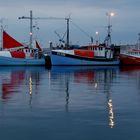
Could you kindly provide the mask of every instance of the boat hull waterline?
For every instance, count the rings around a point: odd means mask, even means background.
[[[140,65],[140,57],[132,56],[125,54],[120,54],[120,60],[121,64],[126,65]]]
[[[45,59],[44,58],[38,59],[31,59],[27,58],[23,59],[19,58],[12,58],[8,57],[0,56],[0,66],[26,66],[26,65],[30,66],[34,65],[32,66],[38,66],[45,65]]]
[[[85,65],[119,65],[120,61],[117,59],[99,59],[91,58],[93,59],[89,58],[87,58],[71,55],[64,55],[66,56],[54,54],[52,52],[51,57],[51,61],[52,65],[57,66],[62,66],[60,65],[65,66],[71,65],[75,66],[82,65],[80,66]]]

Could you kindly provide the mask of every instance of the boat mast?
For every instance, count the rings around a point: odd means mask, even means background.
[[[33,25],[33,21],[32,23],[33,18],[32,9],[30,12],[30,48],[32,45],[32,37],[33,33],[32,29]]]
[[[67,22],[67,33],[66,46],[68,49],[69,45],[69,27],[70,17],[66,18],[51,17],[33,17],[32,10],[30,12],[30,17],[26,17],[24,16],[17,18],[20,19],[29,19],[30,21],[30,47],[32,47],[32,43],[33,39],[32,41],[33,31],[33,20],[49,20],[47,19],[54,20],[66,20]]]
[[[108,20],[107,33],[107,37],[105,39],[105,43],[107,47],[110,47],[111,45],[111,26],[112,28],[111,21],[111,17],[115,15],[113,12],[109,12],[111,13],[106,13],[107,17],[108,15]]]
[[[69,24],[70,18],[66,18],[67,24],[67,38],[66,43],[66,47],[69,48]]]
[[[107,47],[110,47],[111,43],[111,29],[112,25],[108,25],[108,29],[107,33],[108,31],[107,39],[108,37],[107,42]]]
[[[3,21],[6,19],[2,18],[0,20],[1,25],[0,26],[1,38],[1,45],[0,49],[3,49],[3,34],[4,28],[7,26],[3,26]]]
[[[17,18],[20,19],[29,19],[30,21],[30,34],[29,32],[30,38],[30,42],[29,45],[31,49],[32,47],[32,42],[33,38],[32,40],[33,34],[33,29],[32,31],[33,25],[33,17],[32,10],[30,10],[30,17],[26,17],[24,16]]]
[[[1,51],[3,48],[3,19],[0,20],[1,24]]]
[[[140,49],[140,33],[137,35],[139,35],[138,44],[138,49]]]

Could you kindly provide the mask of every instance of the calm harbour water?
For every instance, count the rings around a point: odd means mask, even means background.
[[[1,94],[0,101],[0,139],[5,140],[57,140],[101,140],[105,139],[110,140],[140,140],[140,67],[125,67],[121,68],[117,66],[111,67],[100,67],[94,66],[92,67],[53,67],[49,70],[43,67],[1,67],[0,70]]]

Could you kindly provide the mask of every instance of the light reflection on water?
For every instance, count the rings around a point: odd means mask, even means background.
[[[135,140],[140,139],[139,133],[140,120],[139,122],[140,112],[140,67],[123,67],[119,68],[118,66],[98,67],[97,66],[91,67],[82,67],[52,67],[50,70],[43,67],[1,67],[0,72],[1,91],[0,108],[0,129],[1,139],[7,140],[10,138],[15,140],[18,139],[48,139],[69,139],[75,139],[79,140],[92,139],[124,139],[131,140],[135,135]]]

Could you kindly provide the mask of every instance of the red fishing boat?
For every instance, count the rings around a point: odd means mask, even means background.
[[[39,45],[37,41],[36,42],[36,47],[31,47],[27,45],[21,43],[16,40],[12,37],[5,31],[3,31],[3,35],[2,46],[0,53],[0,65],[5,65],[3,66],[10,65],[45,65],[45,59],[43,55],[42,50]]]
[[[120,47],[125,49],[121,49],[120,56],[120,61],[122,65],[140,65],[140,33],[139,35],[139,42],[135,45],[128,45]]]

